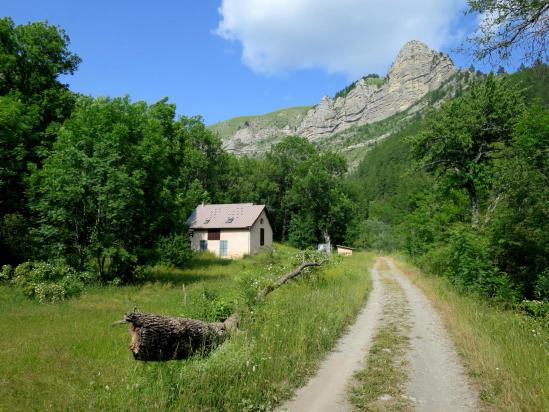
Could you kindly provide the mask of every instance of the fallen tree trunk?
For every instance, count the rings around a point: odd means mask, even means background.
[[[142,313],[135,311],[126,314],[123,320],[114,323],[113,326],[128,323],[131,339],[130,349],[135,359],[143,361],[162,361],[186,359],[195,354],[200,353],[205,355],[216,346],[226,339],[231,333],[238,328],[239,318],[238,314],[233,314],[223,322],[207,322],[179,317],[170,317],[154,314]],[[293,271],[282,276],[273,284],[261,290],[257,295],[258,299],[262,299],[268,294],[291,279],[296,277],[308,267],[319,266],[325,263],[305,262]]]
[[[170,317],[146,313],[132,312],[125,315],[124,322],[129,323],[131,339],[130,348],[136,360],[151,361],[163,361],[179,359],[185,359],[196,353],[206,354],[227,337],[238,322],[237,315],[233,315],[224,322],[210,323],[198,320],[179,317]]]

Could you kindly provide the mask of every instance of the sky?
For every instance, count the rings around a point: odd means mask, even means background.
[[[188,116],[200,115],[208,125],[236,116],[260,114],[286,107],[317,104],[324,95],[331,96],[357,78],[370,73],[385,74],[403,44],[411,39],[423,41],[431,47],[448,53],[459,67],[468,67],[473,63],[477,68],[486,69],[484,65],[454,51],[476,26],[477,16],[464,15],[466,0],[200,0],[167,0],[155,2],[140,0],[81,1],[69,0],[0,0],[0,16],[9,16],[18,24],[45,20],[64,29],[71,39],[70,49],[83,59],[75,75],[61,78],[73,91],[94,96],[116,96],[129,95],[133,101],[144,100],[150,103],[166,97],[177,106],[178,114]]]

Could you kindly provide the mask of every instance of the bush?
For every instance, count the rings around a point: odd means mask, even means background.
[[[467,229],[459,228],[452,235],[449,242],[448,267],[447,274],[451,282],[458,286],[463,290],[476,292],[483,296],[506,302],[512,302],[516,300],[517,294],[512,285],[509,277],[506,273],[499,270],[492,262],[490,257],[488,240],[480,235],[471,232]]]
[[[430,273],[437,275],[443,275],[448,273],[450,269],[449,265],[450,259],[450,249],[448,245],[435,245],[424,254],[417,259],[417,264],[424,270]]]
[[[169,266],[184,267],[192,257],[192,252],[189,237],[186,235],[176,234],[170,236],[161,238],[157,247],[160,263]]]
[[[234,304],[230,302],[226,299],[221,296],[220,297],[216,291],[204,288],[202,295],[202,302],[203,300],[202,308],[202,318],[209,321],[223,321],[229,317],[232,313],[234,309]]]
[[[527,314],[535,318],[542,320],[544,319],[549,323],[549,302],[545,301],[529,300],[523,300],[518,306],[518,308]]]
[[[79,295],[82,291],[86,283],[90,283],[93,278],[91,274],[87,272],[78,272],[62,262],[26,262],[16,267],[13,278],[13,283],[22,289],[23,293],[29,297],[35,299],[41,303],[61,301],[70,297]]]
[[[534,292],[536,297],[541,300],[549,301],[549,269],[547,269],[539,275],[535,284],[535,288]]]
[[[0,281],[6,281],[11,279],[13,275],[13,267],[10,265],[3,265],[0,272]]]

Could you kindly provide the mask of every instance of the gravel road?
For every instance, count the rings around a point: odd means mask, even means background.
[[[390,289],[383,286],[382,277],[395,280],[401,287],[406,297],[410,315],[410,349],[406,356],[408,363],[406,393],[417,411],[472,411],[477,410],[478,395],[470,385],[453,343],[444,328],[440,317],[426,296],[400,270],[391,258],[378,258],[371,272],[373,288],[366,304],[349,330],[340,340],[335,348],[322,363],[316,375],[303,387],[297,391],[293,399],[284,404],[279,411],[301,412],[348,411],[353,410],[345,395],[354,373],[366,366],[368,352],[378,328],[384,321],[382,314],[384,303],[392,298]]]

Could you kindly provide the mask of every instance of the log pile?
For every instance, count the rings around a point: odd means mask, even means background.
[[[131,339],[130,349],[135,359],[142,361],[162,361],[186,359],[195,354],[206,354],[226,339],[232,332],[238,328],[239,315],[234,313],[223,322],[207,322],[179,317],[170,317],[154,314],[142,313],[135,310],[126,314],[123,320],[115,322],[113,326],[128,323]],[[271,292],[302,273],[307,267],[320,266],[325,262],[305,262],[296,269],[282,276],[273,284],[259,291],[257,298],[262,300]]]

